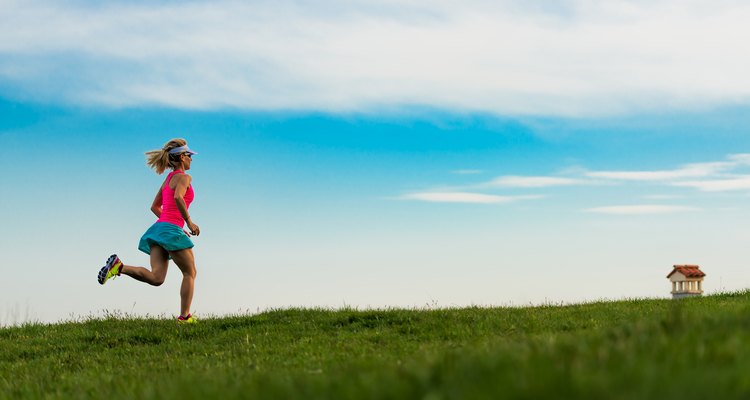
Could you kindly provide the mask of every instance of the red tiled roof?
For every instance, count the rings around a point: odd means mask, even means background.
[[[693,278],[705,277],[705,273],[701,271],[699,265],[673,265],[673,269],[667,277],[668,278],[676,272],[680,272],[682,274],[686,277]]]

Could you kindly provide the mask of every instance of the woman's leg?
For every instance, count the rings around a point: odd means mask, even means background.
[[[184,274],[180,291],[181,301],[181,316],[186,317],[190,312],[194,289],[194,282],[196,275],[196,268],[192,248],[169,252],[172,259],[182,272]]]
[[[168,270],[169,253],[163,248],[157,245],[151,246],[150,260],[151,270],[142,267],[123,265],[121,273],[129,276],[135,279],[155,286],[160,286],[164,281]]]

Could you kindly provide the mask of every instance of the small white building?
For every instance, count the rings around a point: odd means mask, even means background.
[[[703,294],[702,282],[705,276],[705,273],[701,271],[699,265],[674,265],[672,270],[667,276],[672,285],[672,289],[671,293],[674,299],[695,296],[699,296]]]

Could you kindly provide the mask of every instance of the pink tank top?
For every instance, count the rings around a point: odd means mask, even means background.
[[[166,222],[174,224],[183,228],[185,222],[176,204],[174,197],[175,191],[170,188],[169,184],[172,178],[176,174],[185,173],[180,170],[169,172],[162,190],[162,212],[157,222]],[[188,209],[194,198],[194,192],[191,184],[189,185],[183,198]]]

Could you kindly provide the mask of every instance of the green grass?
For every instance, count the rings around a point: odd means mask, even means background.
[[[199,325],[178,327],[170,320],[116,317],[50,325],[37,324],[0,329],[0,395],[4,398],[167,398],[356,399],[453,399],[476,398],[501,399],[665,399],[750,398],[750,291],[681,300],[641,300],[520,308],[475,308],[420,310],[337,310],[303,309],[274,310],[257,315],[202,319]]]

